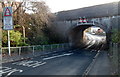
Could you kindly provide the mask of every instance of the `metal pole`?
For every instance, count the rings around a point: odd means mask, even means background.
[[[57,49],[59,49],[59,44],[57,44]]]
[[[8,29],[8,47],[9,55],[11,56],[10,44],[10,33]]]
[[[62,44],[62,48],[64,49],[64,44]]]
[[[34,54],[34,45],[33,47],[33,56]]]
[[[21,46],[19,49],[19,57],[21,53]]]
[[[23,26],[22,25],[23,31],[24,42],[25,44],[25,27]]]
[[[52,44],[51,46],[51,51],[52,49]]]
[[[45,50],[45,46],[43,44],[43,52]]]

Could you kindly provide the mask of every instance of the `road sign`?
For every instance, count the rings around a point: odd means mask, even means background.
[[[13,29],[13,25],[12,12],[12,7],[5,7],[3,10],[3,15],[4,13],[3,17],[4,15],[3,19],[4,25],[3,29],[6,30],[12,30]]]
[[[4,17],[4,21],[3,19],[4,23],[4,25],[3,29],[6,30],[12,30],[13,28],[13,24],[12,17]]]
[[[7,7],[3,8],[3,22],[4,24],[3,28],[4,30],[8,30],[8,45],[9,55],[11,56],[10,43],[10,35],[9,30],[12,30],[13,29],[13,25],[12,14],[12,7]]]
[[[10,10],[10,9],[12,9],[7,7],[4,12],[4,16],[12,16]]]
[[[7,16],[5,17],[9,16],[12,16],[12,7],[7,7],[3,8],[3,16]]]

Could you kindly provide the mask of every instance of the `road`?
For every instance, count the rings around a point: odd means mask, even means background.
[[[95,35],[88,33],[87,32],[85,33],[85,39],[84,39],[86,43],[86,45],[87,46],[86,49],[89,49],[89,48],[95,48],[95,49],[98,48],[99,46],[101,47],[100,45],[105,44],[106,43],[106,36],[103,35]],[[96,48],[95,47],[96,47]]]
[[[48,55],[35,57],[30,59],[16,62],[8,63],[3,63],[1,68],[0,69],[2,69],[1,73],[5,76],[14,75],[83,75],[86,70],[90,64],[97,53],[98,52],[90,52],[90,50],[83,50],[79,49],[75,49],[73,50],[68,50],[60,52],[54,51],[52,51],[56,53],[52,54],[54,53]]]

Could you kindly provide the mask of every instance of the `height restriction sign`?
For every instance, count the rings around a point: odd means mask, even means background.
[[[13,29],[13,25],[12,12],[12,7],[6,7],[4,8],[3,9],[3,19],[4,25],[3,29],[6,30],[12,30]]]

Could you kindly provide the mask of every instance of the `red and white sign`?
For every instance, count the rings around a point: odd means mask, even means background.
[[[5,16],[11,16],[10,9],[7,7],[5,11],[4,17]]]
[[[83,21],[85,24],[87,21],[87,19],[85,17]]]
[[[83,21],[81,17],[79,20],[79,22],[81,22],[82,24]]]
[[[3,29],[6,30],[12,30],[13,28],[13,24],[12,11],[12,7],[6,7],[4,8],[3,9],[3,15],[4,13],[3,18],[4,25]]]

